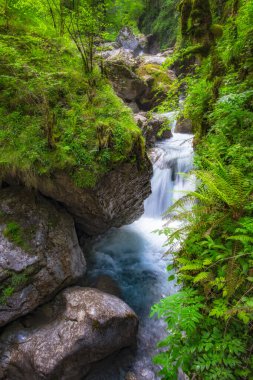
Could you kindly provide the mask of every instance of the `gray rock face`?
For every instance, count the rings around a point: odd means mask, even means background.
[[[50,203],[42,197],[20,188],[8,188],[0,190],[0,327],[13,320],[33,310],[39,305],[53,297],[58,291],[67,286],[74,283],[85,273],[86,266],[82,251],[79,246],[72,217],[66,212]]]
[[[119,33],[118,37],[117,37],[116,41],[119,46],[125,48],[123,49],[128,49],[133,51],[137,48],[139,43],[137,39],[129,27],[123,27]]]
[[[122,301],[115,297],[90,288],[72,287],[59,294],[54,301],[41,307],[32,315],[22,318],[20,322],[16,322],[8,326],[0,338],[0,378],[9,379],[28,380],[80,380],[89,372],[92,363],[96,362],[125,347],[130,346],[135,343],[138,321],[134,312]]]
[[[116,40],[116,44],[120,47],[133,52],[133,54],[137,55],[141,53],[151,54],[153,55],[159,53],[159,42],[155,35],[150,34],[148,35],[135,36],[131,28],[127,27],[123,27],[119,33],[117,38]]]
[[[55,174],[52,178],[46,177],[38,177],[36,187],[45,195],[64,204],[70,214],[74,216],[75,220],[86,234],[91,235],[97,235],[103,233],[113,226],[118,227],[132,222],[142,215],[144,211],[143,201],[148,197],[151,191],[150,179],[152,174],[152,167],[149,161],[146,159],[145,168],[138,170],[137,166],[129,163],[123,164],[103,177],[97,185],[95,189],[84,189],[76,187],[70,177],[63,172]]]
[[[139,127],[140,129],[141,127],[142,131],[144,131],[144,127],[145,127],[148,121],[147,114],[145,112],[141,112],[137,113],[134,117],[135,121]]]
[[[139,61],[133,57],[132,53],[127,51],[123,49],[119,49],[111,53],[110,55],[105,61],[105,65],[107,74],[110,80],[117,95],[126,102],[136,102],[141,96],[148,91],[148,87],[145,83],[135,72],[139,64]]]
[[[143,214],[144,210],[143,202],[148,197],[151,192],[151,188],[150,179],[152,175],[152,166],[147,157],[142,163],[142,168],[138,168],[136,164],[126,163],[122,164],[115,169],[105,175],[99,182],[94,189],[86,189],[77,187],[69,176],[63,172],[56,173],[50,177],[35,177],[33,186],[44,195],[62,203],[78,224],[85,233],[91,236],[100,234],[105,232],[112,227],[119,227],[125,224],[129,224],[138,218]],[[9,176],[6,180],[10,184],[21,183],[26,185],[25,178],[22,173],[16,174],[14,178]]]
[[[134,114],[136,114],[140,112],[138,105],[134,102],[131,102],[126,105],[131,109]]]

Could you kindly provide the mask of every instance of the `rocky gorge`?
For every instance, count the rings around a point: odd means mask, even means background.
[[[19,172],[11,173],[4,177],[0,194],[0,247],[1,251],[0,266],[1,287],[0,322],[1,329],[0,342],[0,379],[82,379],[93,373],[94,364],[126,348],[135,346],[138,326],[138,319],[134,311],[121,300],[122,294],[116,283],[110,276],[100,276],[93,283],[93,288],[85,287],[86,269],[85,251],[80,248],[76,228],[83,241],[104,233],[109,229],[132,223],[144,213],[144,201],[151,193],[152,166],[146,155],[138,164],[126,163],[118,166],[100,180],[93,189],[78,188],[66,173],[59,172],[49,176],[36,176],[28,183],[25,173]],[[161,65],[165,58],[162,54],[152,55],[151,37],[139,41],[129,29],[123,29],[117,40],[117,49],[104,52],[106,69],[116,93],[135,113],[135,121],[142,130],[148,148],[158,140],[172,137],[171,128],[166,117],[157,114],[149,115],[145,113],[163,101],[170,84],[174,79],[174,74],[163,69]]]
[[[249,0],[5,0],[0,2],[0,380],[248,380],[253,378],[252,332],[253,320],[253,149],[253,43],[253,2]]]

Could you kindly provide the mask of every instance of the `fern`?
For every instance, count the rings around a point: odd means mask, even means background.
[[[252,182],[245,178],[241,169],[224,163],[217,158],[212,162],[205,160],[205,169],[194,170],[194,174],[198,180],[198,188],[177,201],[168,211],[167,225],[163,231],[168,237],[169,252],[174,254],[174,264],[178,281],[184,287],[180,293],[164,299],[152,308],[152,316],[156,313],[167,322],[169,336],[159,344],[167,351],[159,354],[155,359],[156,363],[164,367],[160,374],[170,379],[176,379],[176,368],[183,368],[186,373],[197,374],[198,379],[216,379],[220,376],[225,379],[231,379],[238,380],[242,374],[249,373],[252,367],[248,363],[249,357],[245,352],[248,340],[234,338],[239,330],[243,331],[241,324],[250,328],[250,323],[253,319],[253,306],[248,297],[240,297],[242,293],[253,294],[253,276],[249,275],[253,266],[253,219],[247,216],[253,190]],[[179,222],[180,227],[174,230],[169,227],[171,220]],[[211,330],[216,332],[203,343],[203,336]],[[246,364],[244,370],[240,368],[242,362]],[[220,342],[217,349],[214,338]],[[226,339],[226,346],[222,343],[222,339]],[[251,267],[248,261],[251,257],[252,261]]]

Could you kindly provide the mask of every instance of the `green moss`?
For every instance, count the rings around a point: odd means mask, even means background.
[[[10,297],[14,294],[14,292],[18,290],[18,289],[29,281],[29,278],[28,273],[14,273],[10,272],[8,280],[0,287],[0,304],[6,304],[6,303]]]
[[[154,93],[162,91],[167,93],[172,83],[171,79],[168,75],[167,70],[159,65],[155,64],[142,64],[138,69],[136,74],[145,79],[145,77],[152,77],[153,81],[152,86],[152,90]]]
[[[11,297],[14,292],[14,288],[10,286],[8,287],[3,290],[1,295],[0,296],[0,304],[5,304],[9,297]]]
[[[162,138],[165,132],[170,131],[171,131],[171,126],[163,126],[159,131],[157,134],[158,139],[159,138]]]
[[[190,26],[189,24],[189,20],[192,8],[192,1],[190,0],[182,0],[180,4],[181,18],[181,31],[183,36],[186,36]]]
[[[219,38],[222,37],[223,33],[223,29],[222,25],[217,24],[213,24],[210,29],[211,31],[211,32],[215,38]]]
[[[183,39],[184,45],[186,42],[190,42],[190,44],[195,44],[200,43],[208,46],[213,36],[210,30],[212,23],[212,17],[209,0],[182,0],[180,5],[181,17],[181,31]]]
[[[183,230],[164,231],[170,244],[182,237],[182,246],[179,251],[173,252],[176,258],[174,265],[177,271],[180,287],[186,292],[190,290],[198,293],[204,299],[204,305],[199,308],[201,321],[196,328],[186,334],[183,340],[181,332],[186,330],[178,325],[178,318],[167,318],[169,308],[174,312],[176,303],[181,311],[182,300],[174,303],[172,308],[173,297],[162,301],[156,311],[168,320],[168,336],[166,340],[167,348],[156,357],[156,364],[163,366],[160,377],[177,379],[179,367],[191,378],[206,379],[250,379],[253,375],[251,327],[253,319],[252,290],[252,265],[253,231],[252,216],[253,210],[252,195],[253,173],[252,167],[253,159],[252,143],[253,139],[253,78],[249,60],[252,59],[252,25],[253,5],[252,1],[229,1],[219,1],[220,16],[213,14],[213,20],[223,22],[222,31],[211,26],[210,30],[218,39],[211,41],[211,48],[205,58],[198,61],[198,65],[190,72],[185,70],[182,85],[185,97],[183,115],[192,120],[195,133],[195,163],[197,182],[197,190],[188,194],[193,206],[188,221],[188,227]],[[167,213],[178,214],[182,221],[188,218],[184,207],[187,196],[177,202]],[[227,337],[227,348],[223,345],[221,351],[214,354],[210,346],[217,347],[217,335],[222,345]],[[215,0],[211,0],[212,9],[217,9]],[[186,294],[185,299],[193,301],[194,297]],[[176,53],[181,57],[185,54],[185,50]],[[208,367],[204,364],[208,355]],[[186,359],[181,360],[183,351]],[[228,355],[231,355],[231,360],[227,361]],[[177,357],[181,359],[175,364]],[[221,12],[226,7],[226,13]],[[240,345],[241,351],[236,351]],[[170,333],[174,327],[174,334]],[[235,349],[230,350],[233,344]],[[167,269],[173,269],[173,265]]]
[[[8,222],[3,232],[3,235],[9,240],[14,243],[18,246],[22,248],[25,248],[27,245],[24,239],[24,232],[22,228],[18,223],[14,222]]]
[[[36,233],[36,227],[28,223],[27,225],[23,226],[23,222],[22,220],[21,224],[18,216],[14,221],[12,216],[4,213],[3,212],[1,217],[0,215],[0,223],[4,225],[5,225],[5,227],[3,231],[3,234],[6,238],[17,246],[23,249],[27,252],[31,252],[32,244],[32,240]]]

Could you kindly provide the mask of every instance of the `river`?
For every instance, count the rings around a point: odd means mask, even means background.
[[[163,322],[154,318],[149,317],[151,306],[162,298],[176,291],[175,285],[168,282],[168,273],[166,268],[172,258],[166,254],[165,236],[154,232],[162,228],[164,224],[163,214],[184,192],[192,189],[192,181],[179,173],[187,173],[192,167],[193,160],[192,135],[174,133],[172,138],[156,143],[155,147],[150,151],[150,157],[153,164],[152,193],[145,202],[145,213],[141,218],[130,225],[112,229],[93,243],[88,256],[88,276],[90,283],[99,275],[108,275],[116,281],[121,290],[123,299],[132,307],[139,317],[140,321],[137,349],[131,361],[130,372],[134,375],[128,379],[147,380],[158,380],[157,368],[152,364],[152,358],[156,351],[156,343],[166,335]],[[121,380],[125,378],[125,370],[121,369],[115,374],[104,373],[102,377],[98,375],[96,379]],[[173,118],[173,113],[167,114],[168,118]],[[175,125],[173,121],[173,132]]]

